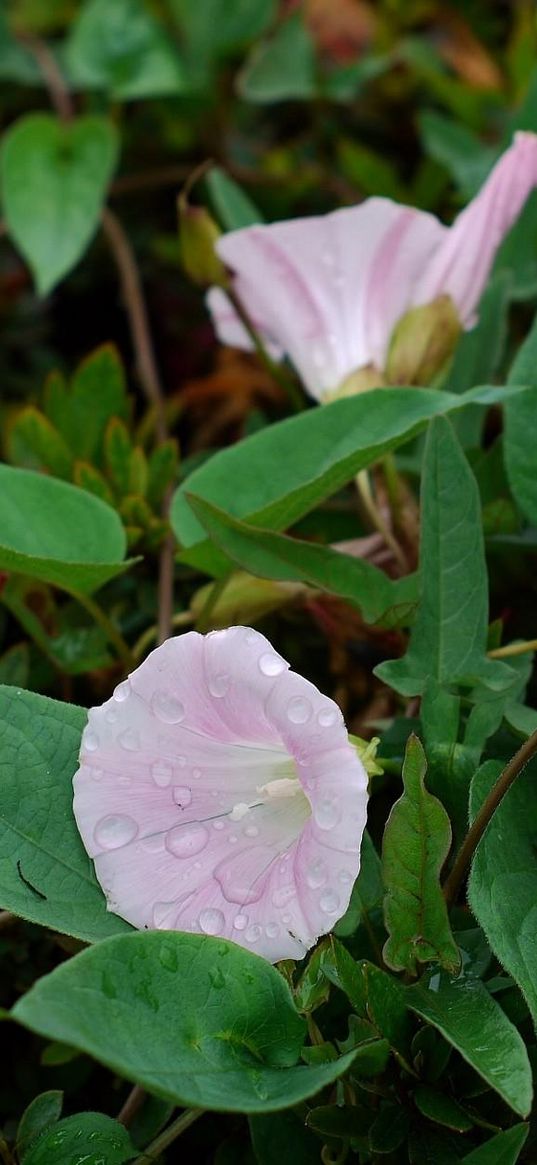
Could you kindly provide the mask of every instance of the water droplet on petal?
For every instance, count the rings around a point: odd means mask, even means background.
[[[174,724],[179,723],[185,718],[185,710],[183,705],[176,697],[165,691],[155,692],[151,702],[152,709],[158,719],[167,724]]]
[[[109,708],[106,712],[105,717],[106,721],[111,724],[115,723],[117,721],[118,715],[116,711],[112,708]]]
[[[113,693],[113,699],[119,703],[126,701],[130,695],[131,687],[130,682],[127,678],[126,680],[117,685]]]
[[[343,884],[348,884],[353,880],[351,875],[349,871],[343,869],[339,872],[338,876],[338,880]]]
[[[248,814],[249,810],[249,805],[244,802],[239,802],[233,806],[231,813],[229,815],[229,819],[234,822],[240,821],[244,817]]]
[[[96,751],[99,747],[100,742],[97,734],[93,729],[86,728],[83,735],[82,744],[83,747],[86,751],[91,752]]]
[[[160,762],[157,762],[151,766],[151,774],[154,781],[157,786],[163,788],[168,786],[172,780],[173,772],[173,768],[168,764]]]
[[[286,670],[286,663],[282,658],[272,653],[268,652],[262,655],[258,662],[259,669],[264,676],[271,677],[276,677]]]
[[[166,849],[178,858],[189,858],[201,852],[205,847],[209,839],[209,833],[205,826],[200,823],[195,823],[188,825],[180,825],[169,830],[166,836]]]
[[[225,828],[225,824],[223,820],[219,819],[214,821],[213,822],[213,829],[217,831],[221,831]]]
[[[102,780],[104,774],[102,769],[98,768],[90,767],[90,774],[93,780],[98,781]]]
[[[202,773],[201,774],[201,769],[195,767],[192,771],[192,775],[194,779],[198,779],[201,777]]]
[[[223,698],[227,693],[230,686],[230,675],[223,673],[222,674],[210,677],[208,681],[208,688],[211,695],[216,698]]]
[[[131,777],[126,775],[122,775],[118,777],[118,784],[122,787],[130,787],[132,783]]]
[[[176,757],[176,762],[177,766],[182,768],[186,766],[187,759],[185,756],[181,755]]]
[[[185,786],[175,786],[173,790],[173,799],[176,805],[182,809],[188,808],[192,801],[192,794],[191,789]]]
[[[266,936],[270,939],[276,938],[279,933],[279,925],[275,923],[271,923],[266,926]]]
[[[124,750],[132,752],[138,751],[140,747],[140,738],[138,732],[133,729],[129,728],[119,735],[118,740],[119,744]]]
[[[259,830],[257,826],[253,825],[249,825],[243,830],[246,837],[252,838],[258,836]]]
[[[306,879],[307,884],[310,889],[317,889],[324,885],[328,878],[328,874],[324,864],[319,858],[311,863],[307,870]]]
[[[330,830],[336,826],[340,818],[339,810],[335,802],[329,798],[325,797],[319,801],[314,810],[314,819],[319,828],[326,831]]]
[[[221,934],[225,926],[225,919],[222,911],[215,908],[208,908],[201,911],[199,918],[199,925],[204,934],[215,936]]]
[[[237,836],[233,834],[230,834],[228,840],[231,844],[235,844],[238,840]]]
[[[321,896],[319,902],[320,909],[325,913],[330,914],[337,912],[340,904],[340,900],[337,894],[330,890],[326,890]]]
[[[287,715],[289,720],[295,724],[304,724],[309,720],[312,712],[312,707],[310,701],[302,697],[296,696],[291,699],[287,708]]]
[[[138,825],[131,817],[119,815],[108,815],[100,820],[97,824],[94,831],[95,843],[105,849],[112,850],[124,846],[134,839],[138,832]]]
[[[249,943],[253,944],[257,942],[261,936],[262,932],[262,928],[258,924],[254,924],[248,928],[245,935],[246,939]]]
[[[287,905],[296,895],[296,888],[294,884],[289,884],[275,890],[272,897],[272,902],[277,908],[281,908]]]
[[[245,929],[248,924],[248,916],[244,914],[238,914],[234,920],[233,925],[236,930],[241,931]]]
[[[318,713],[317,718],[319,725],[323,727],[332,727],[341,717],[340,713],[335,708],[325,707]]]

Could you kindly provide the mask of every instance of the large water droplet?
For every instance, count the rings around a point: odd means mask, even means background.
[[[156,785],[162,788],[169,786],[173,776],[173,770],[172,766],[163,762],[157,762],[151,766],[151,775]]]
[[[166,848],[175,856],[179,858],[189,858],[201,852],[205,847],[209,839],[209,832],[202,823],[193,823],[188,825],[174,827],[166,834]]]
[[[258,901],[262,896],[264,885],[264,878],[258,878],[250,868],[245,868],[243,855],[235,855],[220,862],[214,870],[214,877],[218,880],[227,901],[244,906]],[[262,870],[273,857],[272,850],[257,849],[258,861],[258,868]]]
[[[310,718],[312,711],[311,703],[305,698],[297,696],[291,699],[287,708],[287,715],[289,720],[295,724],[302,724],[307,722]]]
[[[340,883],[345,884],[349,884],[353,880],[352,876],[350,872],[342,868],[338,875],[338,879]]]
[[[266,927],[266,936],[270,939],[277,938],[280,929],[277,923],[269,923]]]
[[[159,691],[154,694],[151,702],[152,710],[159,720],[167,724],[174,724],[179,723],[185,718],[185,710],[183,704],[175,697],[171,693],[164,691]]]
[[[233,807],[229,815],[229,819],[233,822],[239,821],[249,813],[249,805],[245,802],[238,802]]]
[[[262,932],[261,926],[257,924],[254,924],[246,930],[246,939],[249,943],[254,944],[258,941],[261,936]]]
[[[117,685],[113,693],[113,698],[116,702],[121,703],[127,700],[131,691],[130,681],[127,678],[126,680]]]
[[[334,708],[328,707],[324,708],[318,713],[317,718],[319,725],[323,727],[331,727],[336,723],[338,719],[341,719],[341,715],[338,710]]]
[[[173,790],[173,799],[176,805],[182,809],[188,808],[192,801],[192,793],[191,789],[185,786],[175,786]]]
[[[83,734],[82,745],[86,751],[91,752],[96,751],[99,747],[100,742],[97,733],[93,730],[87,727]]]
[[[208,688],[211,695],[216,698],[223,698],[228,692],[230,685],[230,675],[223,673],[218,675],[210,677],[208,680]]]
[[[140,740],[139,733],[135,730],[131,728],[128,728],[118,736],[118,742],[123,749],[130,752],[135,752],[139,750],[140,746]]]
[[[331,914],[335,913],[338,909],[340,904],[340,900],[337,894],[331,890],[327,890],[320,896],[319,903],[320,908],[324,913]]]
[[[273,904],[278,908],[284,908],[296,895],[296,888],[294,884],[288,884],[275,890],[272,897]]]
[[[286,670],[286,662],[280,657],[270,652],[262,654],[258,662],[259,669],[264,676],[271,677],[276,677]]]
[[[340,818],[340,814],[336,803],[328,797],[323,797],[316,805],[314,811],[314,819],[319,828],[326,831],[330,830],[336,826]]]
[[[236,916],[234,920],[233,925],[236,930],[241,931],[245,929],[248,924],[248,916],[241,913]]]
[[[94,831],[94,837],[97,844],[105,849],[111,850],[122,847],[134,839],[138,832],[138,825],[131,817],[119,815],[108,815],[100,820],[97,824]]]
[[[225,919],[222,911],[215,908],[208,908],[200,912],[199,919],[199,925],[203,933],[214,936],[221,934],[225,926]]]
[[[326,867],[320,858],[310,864],[307,871],[306,878],[307,885],[311,889],[317,889],[324,885],[328,878],[328,873]]]

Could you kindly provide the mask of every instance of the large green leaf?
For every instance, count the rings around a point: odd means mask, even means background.
[[[0,568],[37,578],[72,591],[89,593],[129,567],[132,560],[124,560],[126,545],[125,531],[116,512],[104,502],[77,487],[36,472],[0,465]]]
[[[537,868],[534,825],[537,811],[537,765],[534,761],[519,777],[496,810],[475,854],[469,882],[469,899],[471,907],[485,933],[494,953],[521,988],[537,1026]],[[500,762],[488,761],[477,772],[471,785],[470,814],[474,817],[501,772]]]
[[[24,1159],[25,1165],[74,1165],[115,1165],[122,1165],[136,1155],[126,1128],[110,1117],[98,1112],[82,1112],[62,1120],[42,1134],[32,1145]]]
[[[335,1080],[352,1063],[353,1053],[319,1066],[297,1065],[306,1027],[294,1006],[290,990],[282,976],[265,960],[228,941],[192,934],[152,931],[119,936],[89,948],[42,979],[17,1003],[11,1015],[25,1026],[49,1038],[62,1041],[83,1050],[127,1078],[176,1103],[229,1111],[266,1112],[289,1107]]]
[[[527,1139],[529,1128],[528,1124],[519,1124],[507,1130],[501,1132],[491,1138],[482,1145],[463,1158],[463,1165],[515,1165]]]
[[[445,418],[437,418],[431,425],[425,448],[421,497],[420,582],[421,595],[408,651],[402,659],[385,663],[375,670],[382,679],[404,695],[422,694],[430,678],[444,685],[481,678],[493,688],[507,687],[513,678],[510,668],[486,658],[488,615],[488,586],[482,529],[480,500],[476,482],[451,426]]]
[[[458,970],[460,959],[450,928],[446,905],[440,885],[440,874],[450,849],[451,833],[449,818],[441,802],[425,789],[426,760],[420,741],[412,734],[407,744],[403,769],[404,793],[392,808],[384,833],[382,863],[386,896],[384,902],[385,923],[389,936],[383,951],[384,961],[394,970],[416,973],[419,963],[436,961],[450,971]]]
[[[90,942],[131,929],[121,918],[107,912],[105,898],[94,876],[92,864],[84,849],[76,827],[72,809],[72,779],[77,767],[81,734],[86,721],[86,710],[3,685],[0,689],[0,784],[2,791],[0,802],[0,906],[30,920]]]
[[[394,581],[366,560],[341,553],[329,547],[292,538],[282,534],[269,532],[234,519],[220,509],[193,495],[188,495],[189,503],[211,538],[231,559],[254,575],[283,581],[301,580],[344,599],[360,609],[366,622],[392,625],[398,622],[408,622],[409,614],[417,600],[417,579],[415,575]]]
[[[304,1120],[299,1113],[291,1110],[277,1115],[258,1115],[249,1117],[250,1134],[258,1165],[281,1165],[287,1159],[295,1165],[319,1165],[319,1140],[304,1124]]]
[[[173,497],[171,518],[175,533],[186,552],[183,556],[196,565],[218,574],[230,566],[221,554],[219,560],[207,544],[202,526],[191,510],[186,495],[191,493],[217,505],[235,517],[247,519],[256,525],[279,531],[289,527],[317,504],[351,480],[358,471],[376,461],[386,452],[409,440],[424,429],[432,417],[475,403],[487,406],[505,400],[506,389],[481,387],[460,396],[430,389],[383,388],[314,408],[263,429],[246,439],[216,454],[188,476]]]
[[[189,54],[197,54],[209,59],[216,56],[223,56],[240,48],[259,37],[278,12],[276,0],[227,0],[223,6],[222,0],[196,0],[196,4],[189,0],[167,0],[180,26],[187,43]]]
[[[35,113],[24,117],[10,128],[4,138],[0,155],[0,176],[2,197],[8,232],[30,265],[39,293],[46,294],[68,273],[81,257],[95,232],[108,185],[116,164],[118,148],[117,132],[111,122],[101,117],[88,116],[66,123],[48,114]]]
[[[154,18],[143,0],[85,0],[70,33],[65,50],[65,62],[71,82],[84,88],[103,88],[116,100],[129,100],[177,94],[183,92],[187,86],[186,72],[172,41],[164,29]]]
[[[525,516],[533,525],[537,525],[537,475],[535,471],[535,451],[537,436],[537,315],[531,329],[515,358],[508,375],[508,385],[526,384],[532,386],[529,392],[514,395],[507,401],[505,411],[504,455],[507,474],[514,497]]]
[[[223,230],[229,231],[263,222],[263,216],[250,198],[234,180],[221,167],[213,166],[209,171],[205,179],[206,188],[215,214]]]
[[[406,1004],[423,1019],[432,1024],[472,1067],[505,1101],[516,1112],[525,1118],[531,1109],[533,1091],[531,1069],[525,1045],[520,1034],[480,980],[476,978],[461,978],[450,981],[433,972],[427,986],[422,983],[405,988]]]

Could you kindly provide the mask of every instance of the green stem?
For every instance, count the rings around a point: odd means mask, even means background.
[[[194,1108],[186,1110],[173,1122],[157,1136],[140,1156],[136,1158],[132,1165],[145,1165],[149,1162],[153,1161],[194,1122],[206,1111],[201,1108]]]
[[[89,596],[73,590],[69,592],[76,601],[84,608],[105,634],[108,640],[115,648],[119,658],[124,665],[128,673],[135,669],[136,662],[131,649],[119,630],[98,603]]]
[[[443,887],[444,897],[449,908],[456,900],[459,890],[476,849],[497,808],[516,779],[528,763],[537,753],[537,731],[535,731],[521,747],[506,766],[488,795],[476,816],[456,857],[452,868]]]
[[[371,487],[368,472],[364,469],[358,473],[355,479],[357,487],[363,507],[372,525],[382,536],[386,544],[392,552],[396,561],[405,574],[408,570],[408,564],[402,550],[386,523],[375,501]]]
[[[243,304],[231,285],[226,288],[226,293],[251,340],[259,359],[268,373],[285,391],[295,412],[303,411],[305,405],[303,396],[293,378],[289,377],[281,367],[270,357],[260,336]]]
[[[506,645],[488,652],[489,658],[498,659],[509,658],[537,650],[537,639]]]
[[[196,621],[196,629],[202,632],[205,632],[211,629],[211,616],[215,607],[231,576],[227,575],[216,580],[213,585],[198,617]]]

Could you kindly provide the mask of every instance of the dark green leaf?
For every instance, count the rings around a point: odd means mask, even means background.
[[[307,1118],[307,1127],[326,1137],[342,1139],[361,1137],[367,1134],[374,1115],[373,1110],[359,1106],[341,1105],[324,1105],[310,1109]]]
[[[18,413],[9,431],[7,442],[9,459],[18,466],[31,469],[49,471],[53,476],[67,480],[71,480],[73,465],[73,455],[62,436],[54,427],[45,415],[33,406],[27,406]]]
[[[61,1091],[54,1090],[45,1092],[36,1097],[28,1106],[22,1116],[18,1127],[16,1139],[16,1147],[19,1160],[23,1161],[32,1142],[48,1128],[56,1123],[61,1115],[63,1103],[63,1095]]]
[[[223,230],[228,231],[238,229],[263,222],[263,216],[250,198],[234,180],[221,168],[216,166],[211,168],[206,177],[205,181],[209,197],[215,214]]]
[[[152,931],[119,936],[91,947],[44,977],[17,1003],[12,1013],[15,1019],[43,1036],[67,1041],[153,1093],[178,1103],[228,1111],[267,1112],[291,1106],[332,1082],[353,1063],[352,1053],[334,1062],[312,1067],[296,1064],[305,1034],[304,1021],[299,1017],[284,979],[268,962],[228,941],[192,934]]]
[[[515,1165],[526,1142],[529,1130],[529,1126],[525,1124],[519,1124],[490,1138],[487,1142],[463,1158],[463,1165]]]
[[[334,933],[339,937],[345,937],[353,934],[370,912],[382,905],[384,894],[380,858],[366,829],[362,839],[360,873],[353,887],[349,904],[346,913],[335,926]]]
[[[276,0],[227,0],[224,6],[220,0],[199,0],[194,4],[189,0],[171,0],[172,9],[188,42],[189,54],[199,54],[204,57],[223,56],[246,45],[260,36],[276,14],[277,10]]]
[[[285,100],[302,100],[314,96],[317,88],[314,44],[301,12],[296,12],[283,22],[270,39],[255,46],[240,74],[238,84],[240,94],[248,101],[258,103],[270,103]]]
[[[515,500],[527,519],[533,524],[537,524],[537,476],[535,472],[535,420],[537,413],[537,315],[531,329],[519,351],[509,371],[508,384],[513,386],[522,384],[531,385],[531,391],[515,395],[506,402],[505,413],[504,453],[507,474]]]
[[[255,1155],[259,1165],[281,1165],[287,1158],[295,1165],[319,1165],[319,1140],[305,1127],[302,1117],[296,1112],[290,1110],[276,1115],[258,1115],[249,1117],[250,1132]]]
[[[426,760],[422,747],[417,737],[411,736],[408,741],[403,768],[404,793],[392,808],[384,833],[382,861],[383,876],[386,892],[384,907],[385,922],[389,937],[383,951],[384,960],[391,968],[416,974],[419,963],[437,961],[448,970],[455,971],[460,964],[460,957],[450,929],[446,905],[440,885],[440,873],[450,848],[451,830],[448,816],[441,803],[425,789]]]
[[[445,1092],[438,1091],[426,1085],[419,1085],[414,1092],[414,1100],[418,1109],[425,1117],[434,1122],[461,1133],[467,1132],[472,1128],[474,1123],[458,1103]]]
[[[124,560],[126,544],[125,533],[117,513],[100,500],[77,487],[31,471],[0,465],[0,568],[29,576],[74,591],[89,593],[130,566],[130,560]]]
[[[323,958],[323,969],[328,978],[346,994],[356,1014],[373,1026],[373,1030],[388,1043],[398,1055],[406,1057],[408,1053],[410,1026],[403,990],[399,981],[371,963],[364,960],[356,962],[343,945],[333,938],[330,949]]]
[[[72,779],[77,766],[81,734],[86,721],[86,713],[83,709],[12,688],[2,687],[0,691],[0,768],[2,795],[0,810],[0,904],[14,913],[30,920],[90,942],[130,929],[127,923],[107,912],[105,898],[94,876],[92,864],[82,845],[72,811]]]
[[[495,812],[474,857],[469,883],[469,899],[472,910],[481,925],[496,956],[521,989],[537,1025],[537,873],[535,824],[537,811],[536,763],[532,762],[519,776]],[[499,762],[489,761],[477,771],[471,787],[470,814],[473,819],[502,770]]]
[[[408,1110],[397,1104],[384,1103],[380,1109],[369,1131],[369,1145],[372,1152],[380,1154],[393,1153],[406,1139],[410,1121],[410,1116]]]
[[[426,1021],[432,1024],[472,1067],[505,1101],[518,1114],[526,1117],[531,1107],[533,1090],[531,1069],[523,1040],[516,1029],[479,979],[473,978],[445,981],[441,975],[435,974],[429,978],[429,987],[422,983],[405,988],[406,1004]]]
[[[498,155],[497,148],[486,145],[465,125],[436,111],[426,110],[420,114],[419,123],[422,140],[427,154],[447,169],[455,181],[461,194],[466,202],[475,196],[487,177]]]
[[[70,1165],[76,1162],[85,1165],[120,1165],[132,1159],[135,1153],[127,1131],[123,1126],[108,1116],[97,1112],[82,1112],[63,1120],[42,1135],[31,1147],[24,1159],[26,1165]]]
[[[65,51],[65,61],[71,81],[80,87],[104,89],[116,100],[128,100],[178,94],[183,92],[187,86],[186,72],[170,37],[154,18],[142,0],[116,0],[111,4],[106,0],[86,0],[70,32]]]
[[[118,352],[112,344],[105,344],[95,350],[79,364],[69,386],[47,386],[46,399],[46,412],[62,434],[70,449],[78,459],[91,462],[100,456],[104,432],[110,418],[115,417],[128,420],[129,412],[124,370]]]
[[[8,231],[30,265],[40,294],[45,295],[66,275],[82,256],[97,227],[108,184],[115,168],[118,149],[117,134],[113,123],[96,116],[83,117],[66,124],[48,114],[35,113],[24,117],[9,129],[3,141],[0,157],[0,175],[2,195]]]

